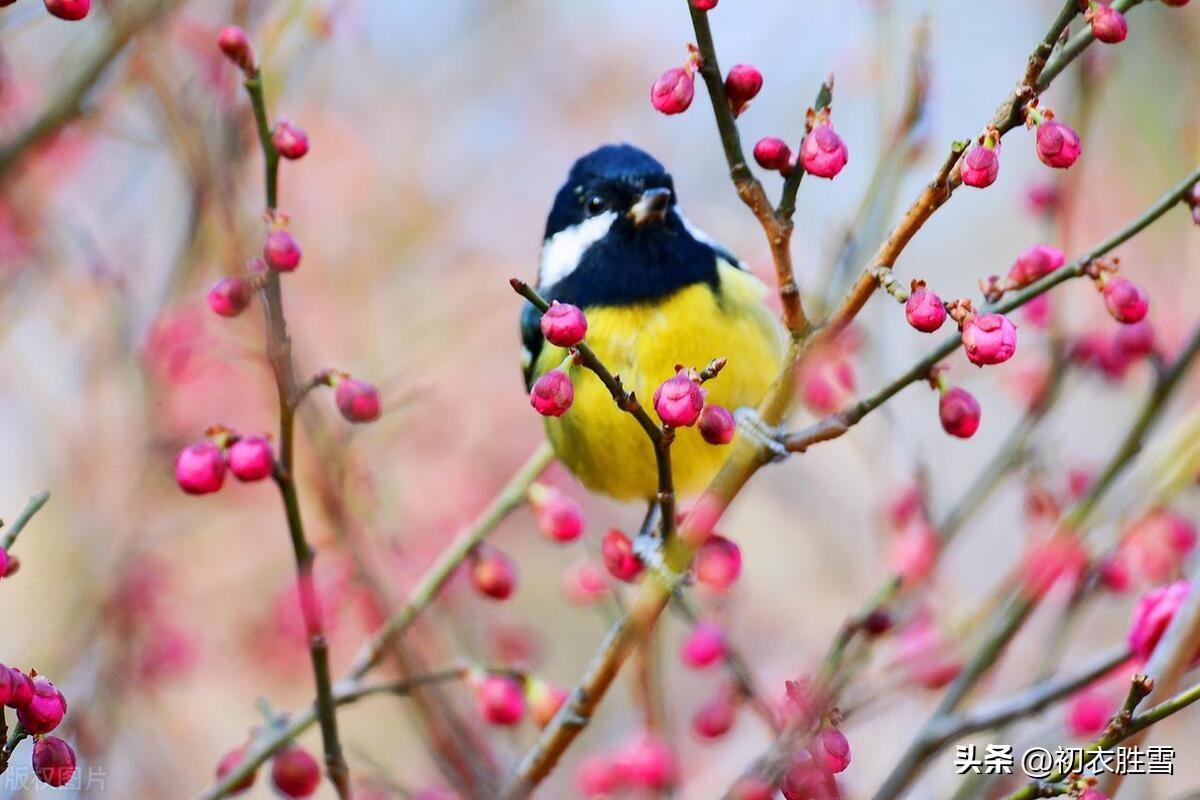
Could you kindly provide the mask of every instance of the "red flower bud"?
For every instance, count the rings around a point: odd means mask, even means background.
[[[1149,305],[1149,298],[1144,289],[1130,281],[1121,277],[1110,278],[1105,284],[1103,290],[1105,306],[1111,316],[1118,321],[1126,324],[1137,323],[1144,319],[1148,311]]]
[[[335,402],[340,412],[345,419],[353,423],[368,423],[378,419],[381,414],[381,401],[377,388],[371,384],[354,378],[344,378],[339,380],[335,389]]]
[[[76,770],[76,757],[74,751],[66,741],[54,736],[43,736],[37,740],[34,746],[32,757],[33,770],[38,780],[52,787],[61,787],[68,784]]]
[[[653,397],[654,408],[663,424],[673,427],[687,427],[695,424],[698,420],[703,407],[703,393],[698,383],[690,377],[686,371],[680,370],[671,378],[661,384],[655,391]]]
[[[1008,277],[1019,286],[1025,286],[1062,267],[1065,261],[1065,257],[1062,251],[1055,248],[1038,244],[1028,249],[1019,256],[1010,268]]]
[[[228,26],[221,31],[218,37],[218,46],[228,59],[248,74],[256,70],[254,53],[246,31],[236,26]]]
[[[735,582],[740,575],[742,564],[740,549],[736,543],[718,534],[714,534],[707,539],[698,550],[694,565],[694,573],[698,582],[709,589],[719,592],[726,590]]]
[[[806,171],[818,177],[832,179],[841,171],[848,161],[848,151],[845,144],[828,121],[821,121],[806,136],[800,149],[800,161]]]
[[[222,757],[217,766],[216,775],[218,781],[222,780],[228,775],[239,767],[246,757],[246,747],[243,746],[229,752]],[[234,795],[239,794],[247,790],[254,784],[256,777],[256,772],[252,772],[229,789],[229,794]]]
[[[1114,44],[1125,40],[1128,32],[1128,25],[1120,11],[1106,5],[1094,4],[1085,14],[1091,26],[1092,32],[1098,41],[1109,44]]]
[[[306,132],[286,121],[281,120],[276,125],[272,133],[272,142],[281,157],[291,160],[301,159],[309,150],[309,142]]]
[[[656,110],[664,114],[670,115],[682,113],[691,105],[694,97],[694,73],[686,67],[673,67],[662,74],[652,86],[651,95],[652,104]]]
[[[8,697],[6,704],[10,707],[19,710],[31,704],[35,695],[33,681],[28,675],[15,668],[9,668]]]
[[[692,4],[697,10],[706,11],[714,9],[718,4],[719,0],[691,0]],[[1181,5],[1185,4],[1188,0],[1183,0],[1182,4],[1176,0],[1168,4],[1176,4]],[[1168,0],[1163,0],[1164,2],[1168,2]]]
[[[525,711],[525,700],[521,685],[514,679],[505,675],[487,674],[473,679],[476,705],[479,714],[487,723],[502,726],[511,726],[516,724],[523,718]]]
[[[700,622],[693,627],[689,635],[682,643],[680,649],[680,658],[685,665],[694,669],[700,669],[710,666],[725,656],[727,649],[725,636],[722,630],[714,624],[706,622]]]
[[[1065,723],[1068,731],[1075,738],[1090,739],[1100,734],[1106,727],[1109,721],[1118,709],[1118,703],[1114,698],[1103,692],[1095,689],[1084,689],[1073,696],[1068,705]]]
[[[981,407],[976,398],[964,389],[953,387],[942,393],[939,403],[939,415],[942,426],[946,433],[961,438],[970,438],[979,428],[981,417]]]
[[[258,481],[271,475],[275,462],[272,446],[266,438],[261,436],[252,436],[239,439],[230,446],[227,455],[227,462],[230,470],[240,481]]]
[[[963,323],[962,338],[964,350],[969,360],[978,366],[1000,364],[1012,357],[1017,345],[1017,333],[1015,325],[1003,314],[987,313],[970,317]]]
[[[764,169],[786,173],[790,171],[792,155],[790,148],[783,140],[776,137],[764,137],[757,142],[754,148],[753,153],[756,162]]]
[[[728,691],[723,688],[698,710],[692,720],[691,727],[696,736],[702,739],[712,739],[721,737],[731,729],[735,721],[737,708]]]
[[[624,747],[617,756],[628,778],[634,785],[657,791],[663,791],[674,785],[678,776],[678,763],[674,754],[668,745],[661,740],[649,734],[635,739]]]
[[[850,745],[844,734],[836,728],[826,728],[817,737],[811,749],[814,762],[819,768],[828,773],[840,773],[848,767],[851,761]]]
[[[86,17],[90,10],[91,0],[45,0],[44,4],[47,11],[54,16],[61,19],[71,21],[77,21]]]
[[[281,272],[289,272],[295,270],[300,264],[302,257],[302,251],[296,239],[287,230],[280,228],[274,228],[268,234],[264,243],[263,258],[270,267]]]
[[[732,413],[725,407],[714,404],[708,404],[702,409],[698,423],[698,428],[703,439],[708,443],[714,445],[723,445],[731,442],[736,430],[736,422]]]
[[[515,563],[505,554],[491,546],[484,545],[476,550],[470,569],[472,583],[480,593],[497,600],[505,600],[511,596],[515,588],[517,580],[517,569]]]
[[[567,570],[563,577],[563,591],[568,601],[575,605],[591,605],[603,598],[609,590],[611,583],[609,575],[593,563],[585,561],[574,565]]]
[[[997,178],[999,167],[999,154],[998,149],[984,146],[976,146],[965,155],[960,170],[960,174],[963,184],[978,188],[985,188],[993,183]]]
[[[745,109],[750,101],[760,92],[763,85],[763,77],[760,71],[752,65],[738,64],[731,69],[726,77],[725,86],[726,94],[732,111],[735,117],[741,114]]]
[[[1074,164],[1081,152],[1080,138],[1072,128],[1053,119],[1046,119],[1037,126],[1036,141],[1037,153],[1042,163],[1054,168],[1067,168]]]
[[[190,445],[179,452],[175,464],[175,478],[181,489],[190,494],[201,495],[218,491],[223,484],[226,467],[223,452],[215,443],[207,440]]]
[[[251,299],[252,291],[250,285],[245,279],[235,276],[222,278],[210,290],[207,296],[207,302],[211,310],[220,316],[231,317],[238,316],[248,305]]]
[[[534,384],[531,390],[530,399],[531,404],[538,413],[547,416],[560,417],[569,410],[574,400],[574,390],[570,379],[563,370],[555,369],[542,375]]]
[[[617,529],[611,529],[604,536],[601,543],[601,553],[605,565],[611,575],[621,581],[631,582],[642,572],[643,564],[633,551],[632,541],[626,534]]]
[[[57,727],[67,712],[67,703],[62,693],[45,677],[39,676],[33,679],[33,697],[27,705],[17,709],[17,717],[26,730],[35,735],[46,734]]]
[[[1021,566],[1022,588],[1031,597],[1041,597],[1061,579],[1066,580],[1073,584],[1077,583],[1087,568],[1089,556],[1086,549],[1075,536],[1067,535],[1054,535],[1031,546],[1026,553]]]
[[[569,304],[554,302],[542,316],[540,325],[542,333],[548,342],[557,346],[565,348],[573,347],[583,340],[587,330],[587,321],[582,311],[576,306]]]
[[[922,287],[912,291],[905,305],[906,318],[909,324],[918,331],[929,333],[938,330],[944,322],[947,316],[947,312],[941,298],[934,292]]]
[[[1131,626],[1128,635],[1128,642],[1134,655],[1143,661],[1148,660],[1175,614],[1185,601],[1191,590],[1189,581],[1182,580],[1152,590],[1141,599],[1135,609]]]
[[[529,497],[540,532],[546,537],[559,542],[569,542],[579,538],[584,530],[584,518],[582,510],[577,502],[560,489],[536,485],[529,491]]]
[[[314,794],[321,780],[321,773],[319,764],[313,756],[300,746],[292,744],[279,751],[274,758],[271,775],[274,786],[283,796],[291,798],[307,798]]]

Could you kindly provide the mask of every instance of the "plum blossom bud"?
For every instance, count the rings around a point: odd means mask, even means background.
[[[1021,567],[1022,590],[1031,597],[1040,598],[1060,580],[1067,580],[1073,587],[1080,580],[1088,565],[1088,551],[1074,535],[1054,535],[1032,545],[1026,552]]]
[[[1111,316],[1118,321],[1127,324],[1140,322],[1146,316],[1149,306],[1149,297],[1143,288],[1122,277],[1114,277],[1106,281],[1103,290],[1105,306]]]
[[[699,417],[698,428],[703,439],[708,443],[714,445],[724,445],[732,441],[736,428],[736,422],[732,413],[723,406],[715,404],[709,404],[704,406]]]
[[[26,730],[35,735],[46,734],[57,727],[67,712],[67,703],[62,693],[45,677],[39,676],[33,679],[33,697],[27,705],[17,709],[17,717]]]
[[[841,171],[848,161],[848,149],[827,118],[819,120],[803,141],[800,150],[800,161],[806,171],[818,177],[832,179]]]
[[[947,312],[941,298],[934,292],[926,288],[924,282],[914,282],[914,288],[905,304],[905,312],[908,323],[918,331],[929,333],[938,330],[947,318]]]
[[[1091,26],[1093,34],[1098,41],[1108,44],[1114,44],[1125,40],[1128,30],[1127,22],[1121,12],[1109,6],[1093,2],[1085,15]]]
[[[540,324],[542,333],[546,340],[554,345],[565,348],[573,347],[583,340],[587,330],[587,321],[582,311],[576,306],[555,301],[542,316]]]
[[[569,568],[563,576],[563,591],[568,601],[575,605],[581,606],[594,604],[604,597],[610,589],[611,583],[609,575],[593,563],[584,561]]]
[[[811,749],[814,762],[819,768],[828,773],[840,773],[848,767],[851,761],[850,745],[844,734],[836,728],[826,728],[817,737]]]
[[[627,780],[623,767],[607,754],[597,754],[588,757],[582,762],[575,775],[575,785],[581,796],[587,800],[603,800],[619,792],[625,785]]]
[[[252,436],[239,439],[230,446],[227,455],[228,468],[239,480],[248,482],[261,480],[272,474],[275,462],[272,446],[264,436]]]
[[[529,497],[537,524],[541,533],[548,538],[560,542],[569,542],[579,538],[584,530],[584,518],[582,510],[577,502],[560,489],[535,484],[529,491]]]
[[[660,739],[648,734],[637,738],[622,748],[618,758],[630,781],[635,785],[648,789],[662,791],[670,788],[676,781],[678,774],[678,763],[674,754],[668,745]]]
[[[621,581],[632,582],[642,571],[643,565],[633,550],[633,543],[625,533],[617,529],[611,529],[604,536],[601,542],[601,553],[605,565],[611,575]]]
[[[1009,279],[1019,286],[1025,286],[1062,267],[1065,262],[1065,256],[1061,250],[1048,246],[1039,244],[1031,247],[1022,253],[1011,266],[1008,275]]]
[[[959,438],[971,438],[979,428],[981,417],[981,407],[977,399],[967,391],[958,387],[952,387],[942,393],[939,402],[939,417],[943,428],[946,433]]]
[[[784,775],[779,788],[785,800],[841,800],[842,794],[832,774],[822,770],[808,752],[802,752],[795,757],[791,766]]]
[[[24,708],[31,704],[35,696],[33,681],[28,675],[15,668],[8,668],[8,698],[5,705],[18,710]]]
[[[536,411],[544,416],[561,417],[572,405],[574,398],[574,390],[570,379],[564,371],[557,369],[544,373],[534,384],[531,390],[530,398],[531,404]]]
[[[735,721],[737,709],[729,691],[723,688],[697,711],[692,720],[691,727],[696,736],[702,739],[712,739],[721,737],[731,729]]]
[[[52,787],[61,787],[68,784],[76,770],[76,757],[74,751],[66,741],[54,736],[43,736],[36,741],[32,755],[32,765],[34,773],[39,781]]]
[[[898,638],[897,660],[912,682],[927,689],[940,689],[954,679],[961,670],[962,664],[949,639],[934,623],[927,619],[918,619],[902,631]]]
[[[1072,128],[1053,119],[1045,119],[1037,126],[1036,141],[1037,153],[1041,161],[1048,166],[1055,168],[1068,168],[1075,163],[1081,152],[1080,138]]]
[[[838,410],[852,398],[856,383],[853,365],[849,359],[837,353],[819,353],[810,359],[803,369],[800,376],[802,397],[806,406],[815,413],[820,414],[832,413]]]
[[[753,152],[756,162],[764,169],[786,173],[790,171],[792,155],[790,148],[786,142],[776,137],[763,137],[755,145]]]
[[[1026,193],[1026,203],[1030,211],[1039,215],[1052,215],[1058,211],[1061,201],[1061,191],[1057,185],[1049,183],[1040,183],[1029,187]]]
[[[524,693],[519,682],[508,675],[486,674],[472,679],[477,710],[484,721],[492,725],[509,726],[517,724],[524,716],[526,707]]]
[[[701,585],[718,592],[724,591],[734,584],[739,576],[742,568],[742,557],[738,545],[720,534],[712,534],[699,549],[693,567],[696,579]]]
[[[91,0],[44,0],[45,9],[52,15],[63,20],[77,21],[86,17],[90,10]]]
[[[1128,561],[1123,552],[1119,550],[1100,562],[1098,569],[1098,575],[1101,586],[1112,593],[1122,593],[1128,591],[1132,585],[1132,578]]]
[[[569,694],[568,690],[561,685],[544,681],[534,678],[530,678],[525,683],[526,699],[532,718],[539,728],[544,729],[551,721],[568,698]]]
[[[718,4],[719,0],[692,0],[692,6],[698,10],[707,11],[714,9]],[[1168,4],[1176,5],[1174,4],[1182,5],[1187,2],[1187,0],[1183,0],[1183,2],[1178,2],[1178,0],[1173,0],[1175,1]],[[1168,0],[1163,0],[1164,2],[1168,2]]]
[[[1148,660],[1175,614],[1185,601],[1191,589],[1190,582],[1182,580],[1171,584],[1157,588],[1147,593],[1139,602],[1135,609],[1127,639],[1133,654],[1141,660]]]
[[[242,746],[227,753],[219,760],[216,772],[216,777],[219,782],[228,775],[239,768],[246,756],[246,747]],[[256,777],[256,772],[252,772],[230,788],[229,795],[239,794],[247,790],[254,784]]]
[[[221,31],[218,37],[218,46],[228,59],[248,74],[256,70],[254,53],[248,36],[245,30],[237,26],[228,26]]]
[[[1090,739],[1100,734],[1106,727],[1109,721],[1119,708],[1115,698],[1098,689],[1084,689],[1073,696],[1068,703],[1065,724],[1068,731],[1073,738]]]
[[[694,669],[700,669],[710,666],[724,657],[727,649],[724,633],[720,628],[710,622],[699,622],[693,628],[689,635],[682,643],[680,649],[680,658],[685,665]]]
[[[1111,800],[1106,794],[1093,787],[1089,787],[1082,792],[1079,797],[1079,800]]]
[[[699,384],[684,370],[679,370],[676,375],[661,384],[655,391],[653,397],[653,404],[656,412],[663,423],[671,427],[689,427],[698,421],[704,404],[703,393]]]
[[[274,228],[267,235],[264,246],[263,257],[268,266],[280,272],[287,272],[294,271],[300,264],[302,257],[302,251],[297,241],[287,230],[280,228]]]
[[[651,99],[653,107],[663,114],[672,115],[686,111],[693,101],[695,88],[693,70],[685,66],[668,69],[652,84]]]
[[[274,757],[271,774],[273,785],[279,793],[288,798],[307,798],[314,794],[321,780],[321,773],[319,763],[308,751],[297,745],[292,744],[279,751]]]
[[[960,174],[963,184],[978,188],[986,188],[996,181],[999,169],[999,153],[998,148],[985,145],[973,147],[964,157],[960,170]]]
[[[214,443],[207,440],[190,445],[179,452],[175,464],[175,479],[182,490],[190,494],[199,495],[217,492],[223,484],[225,472],[225,461],[221,448]]]
[[[228,317],[236,317],[249,305],[252,294],[251,286],[245,279],[235,276],[221,278],[210,290],[207,296],[207,302],[211,310],[218,315]]]
[[[515,589],[517,578],[517,569],[515,563],[505,554],[493,547],[483,544],[476,550],[470,566],[470,574],[473,585],[481,593],[496,600],[504,600],[510,597]]]
[[[297,160],[306,155],[309,150],[309,142],[306,132],[300,128],[286,121],[281,120],[276,125],[272,133],[272,142],[281,157],[291,160]]]
[[[1016,327],[1005,315],[994,313],[987,313],[969,317],[963,324],[962,339],[964,350],[969,360],[978,366],[1000,364],[1012,357],[1017,345],[1017,334]]]
[[[911,525],[894,539],[889,550],[889,566],[894,573],[900,576],[905,586],[910,588],[919,584],[927,578],[936,564],[941,545],[940,539],[928,524],[922,520]]]
[[[354,423],[367,423],[378,419],[381,414],[381,402],[378,391],[372,384],[353,378],[342,378],[337,383],[335,390],[335,402],[342,416],[348,421]]]
[[[763,77],[760,71],[752,65],[738,64],[731,69],[726,78],[725,85],[726,95],[735,118],[744,111],[748,104],[761,90],[763,83]]]
[[[1153,326],[1146,319],[1140,322],[1122,325],[1118,327],[1114,335],[1113,347],[1123,358],[1130,359],[1142,358],[1153,353],[1155,349],[1155,334]]]

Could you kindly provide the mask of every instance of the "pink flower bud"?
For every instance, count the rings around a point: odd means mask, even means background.
[[[907,673],[912,682],[924,688],[934,690],[942,688],[952,681],[962,669],[962,663],[945,634],[927,619],[918,619],[902,631],[898,638],[897,660]]]
[[[271,475],[275,462],[272,446],[266,438],[261,436],[252,436],[239,439],[230,446],[227,455],[227,461],[230,471],[241,481],[258,481]]]
[[[611,581],[608,573],[601,569],[591,562],[584,561],[574,565],[567,570],[563,577],[563,591],[568,601],[577,606],[591,605],[602,599],[610,589]]]
[[[624,788],[627,780],[623,767],[607,754],[597,754],[588,757],[582,762],[575,775],[575,784],[581,796],[587,800],[605,800]]]
[[[1036,133],[1036,143],[1038,158],[1046,165],[1055,168],[1067,168],[1074,164],[1081,152],[1080,138],[1072,128],[1053,119],[1047,119],[1039,124]]]
[[[1104,793],[1093,787],[1089,787],[1082,792],[1079,797],[1079,800],[1110,800],[1109,796],[1105,795]]]
[[[651,92],[651,99],[653,107],[660,112],[667,115],[679,114],[686,110],[692,103],[694,96],[694,75],[691,70],[684,67],[673,67],[662,74],[653,84]]]
[[[308,751],[297,745],[292,744],[279,751],[274,757],[271,774],[273,784],[278,792],[289,798],[307,798],[314,794],[321,780],[320,764]]]
[[[514,679],[505,675],[495,674],[487,674],[473,680],[476,707],[481,718],[489,724],[501,726],[511,726],[520,722],[526,712],[525,700],[521,685]]]
[[[207,302],[211,310],[220,316],[231,317],[238,316],[248,305],[251,299],[252,291],[250,285],[245,279],[235,276],[222,278],[210,290],[207,296]]]
[[[1127,359],[1138,359],[1152,354],[1155,349],[1155,330],[1149,321],[1144,319],[1140,322],[1122,325],[1118,327],[1114,335],[1113,347],[1123,357]]]
[[[570,379],[563,370],[555,369],[540,376],[532,387],[530,398],[531,404],[536,411],[544,416],[550,416],[559,417],[569,410],[574,400],[574,390]]]
[[[291,160],[301,159],[309,150],[309,142],[306,132],[286,121],[281,120],[276,125],[272,133],[272,142],[281,157]]]
[[[505,600],[511,596],[515,588],[517,580],[517,569],[515,563],[505,554],[493,547],[483,544],[476,552],[470,567],[470,574],[473,585],[481,593],[496,600]]]
[[[820,121],[806,136],[800,149],[800,162],[806,171],[818,177],[832,179],[841,171],[848,161],[848,152],[845,144],[828,121]]]
[[[979,366],[1000,364],[1008,360],[1015,352],[1017,344],[1017,334],[1016,327],[1005,315],[994,313],[987,313],[969,317],[964,323],[962,333],[962,341],[966,355],[971,362]]]
[[[701,669],[709,666],[724,658],[727,648],[724,632],[714,624],[706,622],[700,622],[695,625],[687,638],[682,642],[679,653],[681,660],[685,665],[694,669]]]
[[[1046,183],[1032,185],[1027,191],[1026,199],[1029,210],[1035,214],[1044,215],[1052,215],[1058,211],[1061,199],[1061,193],[1057,185]]]
[[[978,188],[986,188],[996,181],[999,169],[999,154],[997,149],[980,146],[976,146],[967,153],[963,160],[960,170],[960,174],[963,184]]]
[[[745,109],[750,101],[760,92],[763,85],[763,77],[760,71],[752,65],[738,64],[731,69],[726,77],[725,86],[726,94],[732,111],[735,117],[741,114]]]
[[[530,711],[531,717],[540,729],[544,729],[551,721],[569,697],[569,691],[561,685],[547,682],[532,678],[526,682],[526,700]]]
[[[663,424],[673,427],[687,427],[695,424],[698,420],[704,403],[702,390],[698,383],[689,376],[685,370],[679,370],[675,376],[662,383],[655,391],[653,397],[654,408]]]
[[[1195,547],[1197,539],[1196,528],[1186,519],[1168,510],[1156,509],[1137,520],[1124,532],[1117,553],[1147,582],[1157,584],[1171,579],[1178,575],[1185,559]]]
[[[264,246],[263,257],[269,267],[281,272],[289,272],[295,270],[300,264],[302,257],[302,251],[297,241],[287,230],[280,228],[274,228],[267,235]]]
[[[850,745],[844,734],[836,728],[826,728],[817,737],[811,749],[814,762],[819,768],[828,773],[840,773],[848,767],[851,761]]]
[[[1140,322],[1146,316],[1149,306],[1149,297],[1143,288],[1122,277],[1115,277],[1106,281],[1103,291],[1105,306],[1111,316],[1118,321],[1127,324]]]
[[[977,399],[964,389],[953,387],[942,393],[939,402],[939,415],[942,426],[946,433],[959,438],[971,438],[979,428],[981,417],[981,407]]]
[[[833,776],[819,767],[809,753],[803,752],[794,757],[792,764],[784,775],[779,788],[785,800],[841,800],[842,794]]]
[[[678,777],[678,763],[673,752],[668,745],[661,740],[651,735],[645,735],[636,739],[625,746],[617,756],[630,782],[637,786],[653,790],[663,791],[673,786]]]
[[[569,542],[579,538],[584,530],[584,518],[582,510],[577,502],[560,489],[550,487],[536,486],[530,493],[530,499],[537,524],[541,533],[548,538],[560,542]]]
[[[1078,583],[1087,568],[1089,558],[1087,550],[1077,537],[1070,535],[1053,535],[1028,547],[1021,566],[1022,590],[1031,597],[1039,598],[1046,594],[1059,580],[1067,580],[1072,587]]]
[[[804,403],[815,414],[828,414],[836,412],[852,399],[856,384],[854,369],[850,360],[836,353],[819,353],[812,357],[801,372],[801,392]]]
[[[335,402],[342,416],[348,421],[354,423],[368,423],[378,419],[381,414],[381,401],[377,388],[371,384],[354,378],[342,378],[337,384],[335,391]]]
[[[947,312],[941,298],[934,292],[922,287],[912,291],[905,305],[906,318],[909,324],[918,331],[929,333],[938,330],[947,318]]]
[[[1122,551],[1118,550],[1101,562],[1098,568],[1099,583],[1107,590],[1114,593],[1124,593],[1132,587],[1132,579],[1128,562]]]
[[[707,539],[699,549],[694,564],[694,572],[697,580],[701,585],[718,592],[726,591],[739,578],[742,567],[742,558],[738,544],[718,534],[714,534]]]
[[[736,430],[736,422],[732,413],[726,407],[715,404],[708,404],[703,407],[698,422],[698,428],[703,439],[708,443],[714,445],[723,445],[731,442]]]
[[[709,11],[717,7],[719,0],[691,0],[693,7],[702,11]],[[1174,1],[1167,4],[1178,5],[1186,4],[1187,0],[1180,2],[1177,0]],[[1168,0],[1163,0],[1164,2],[1168,2]]]
[[[91,0],[45,0],[44,4],[46,9],[51,15],[64,20],[77,21],[86,17],[90,10]]]
[[[587,330],[587,321],[582,311],[576,306],[569,304],[554,302],[542,316],[540,325],[542,333],[546,340],[554,345],[565,348],[573,347],[583,340]]]
[[[5,704],[19,711],[28,706],[33,702],[35,695],[33,680],[26,674],[15,668],[8,668],[8,698]]]
[[[631,582],[642,572],[643,564],[633,551],[632,541],[625,533],[617,529],[611,529],[604,536],[601,542],[601,553],[605,565],[611,575],[621,581]]]
[[[66,741],[54,736],[43,736],[35,742],[32,757],[32,765],[34,773],[39,781],[52,787],[62,787],[68,784],[76,770],[76,757],[74,751]]]
[[[33,697],[27,705],[17,710],[17,716],[22,725],[32,734],[37,735],[48,733],[57,727],[67,712],[67,702],[62,693],[45,677],[39,676],[33,679]]]
[[[1009,269],[1008,277],[1019,286],[1025,286],[1062,267],[1065,262],[1065,257],[1062,251],[1055,248],[1039,244],[1031,247],[1020,255]]]
[[[228,26],[221,31],[218,37],[218,45],[227,58],[246,73],[254,72],[255,67],[255,56],[246,31],[236,26]]]
[[[786,173],[790,171],[792,155],[790,148],[784,140],[774,137],[764,137],[757,142],[753,150],[753,154],[757,163],[764,169]]]
[[[691,727],[696,736],[702,739],[713,739],[721,737],[731,729],[735,721],[737,708],[731,697],[729,691],[722,689],[699,709],[694,716],[691,723]]]
[[[1098,41],[1108,44],[1114,44],[1125,40],[1128,30],[1127,22],[1121,12],[1109,6],[1096,4],[1087,11],[1086,16],[1090,23],[1093,34]]]
[[[1084,689],[1073,696],[1068,704],[1065,721],[1066,728],[1073,738],[1090,739],[1100,734],[1106,727],[1109,721],[1118,709],[1118,704],[1114,698],[1097,689]]]
[[[906,588],[911,588],[923,582],[929,575],[936,564],[941,545],[940,538],[924,520],[914,523],[893,539],[889,551],[889,566],[894,573],[900,576]]]
[[[182,490],[190,494],[199,495],[217,492],[223,484],[225,472],[225,461],[221,448],[214,443],[207,440],[190,445],[179,452],[175,464],[175,479]]]
[[[1191,590],[1190,582],[1182,580],[1150,591],[1140,600],[1134,612],[1132,622],[1128,634],[1128,642],[1134,655],[1141,660],[1148,660],[1178,609],[1182,606]]]
[[[246,756],[246,747],[242,746],[227,753],[219,760],[216,772],[217,781],[223,780],[228,775],[240,767]],[[235,795],[246,791],[254,784],[256,777],[256,772],[252,772],[229,789],[229,795]]]

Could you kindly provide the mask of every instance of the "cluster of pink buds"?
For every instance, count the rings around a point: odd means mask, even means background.
[[[214,493],[222,488],[227,467],[240,481],[249,482],[262,480],[272,474],[275,464],[273,448],[265,436],[243,437],[231,430],[219,425],[206,431],[206,439],[183,448],[177,455],[174,468],[176,482],[187,494],[200,495]]]
[[[47,735],[59,726],[67,712],[67,702],[64,696],[50,680],[32,671],[28,674],[0,664],[0,706],[14,709],[20,725],[32,736],[36,737],[32,760],[33,771],[40,781],[54,787],[61,787],[69,782],[76,769],[76,758],[71,746],[61,739]]]
[[[1036,148],[1039,159],[1045,164],[1053,168],[1065,169],[1073,165],[1081,153],[1080,137],[1072,128],[1055,120],[1052,110],[1039,108],[1035,105],[1030,105],[1026,111],[1027,124],[1036,127]]]
[[[1093,34],[1098,41],[1109,44],[1114,44],[1124,41],[1128,32],[1128,25],[1124,16],[1116,9],[1093,0],[1089,0],[1085,18],[1089,23]]]
[[[218,45],[223,54],[249,78],[257,72],[256,58],[248,35],[245,30],[237,26],[230,26],[223,29],[218,36]]]
[[[785,800],[838,800],[843,796],[834,776],[847,768],[851,761],[849,741],[836,727],[829,726],[819,732],[810,747],[795,756],[781,783],[780,789]]]
[[[68,21],[76,21],[84,19],[90,11],[91,5],[91,0],[44,0],[45,9],[53,16]],[[11,5],[16,0],[6,0],[0,3],[0,7]]]
[[[320,764],[315,757],[299,745],[291,743],[279,750],[273,758],[271,770],[271,781],[277,793],[285,798],[307,798],[315,794],[321,780]],[[242,746],[225,754],[218,763],[216,771],[217,780],[222,780],[241,766],[247,754],[247,746]],[[250,789],[256,781],[256,772],[251,772],[231,787],[228,794],[233,795],[240,794]]]
[[[683,65],[669,69],[662,74],[653,84],[651,90],[651,101],[654,108],[663,114],[670,115],[682,113],[689,108],[694,98],[695,90],[695,74],[700,62],[699,50],[693,45],[688,45],[688,56]]]
[[[726,77],[725,86],[726,95],[732,112],[735,117],[743,113],[750,103],[758,94],[761,90],[763,85],[763,77],[760,71],[752,65],[738,64],[731,69]]]
[[[579,308],[570,304],[554,302],[542,315],[540,326],[543,335],[550,344],[567,349],[574,348],[582,342],[587,332],[587,319]],[[535,410],[544,416],[560,417],[569,410],[574,400],[574,387],[566,371],[561,367],[541,375],[531,388],[530,401]]]
[[[559,489],[535,483],[530,488],[527,494],[531,506],[540,532],[547,538],[559,542],[570,542],[579,538],[584,532],[585,521],[582,509],[577,502],[566,493]]]
[[[576,787],[582,797],[593,800],[615,796],[627,790],[660,793],[671,789],[678,781],[679,767],[675,754],[665,742],[649,734],[636,737],[612,752],[595,754],[584,760],[576,774]]]
[[[702,383],[709,378],[715,376],[724,365],[724,360],[719,360],[710,365],[704,374],[677,366],[675,375],[662,383],[654,392],[652,400],[655,411],[662,423],[669,428],[690,427],[699,423],[700,436],[708,443],[714,445],[728,444],[734,436],[736,423],[732,413],[723,406],[705,403],[706,392],[702,387]]]
[[[986,188],[995,182],[999,172],[1000,139],[999,132],[992,126],[981,136],[977,146],[968,151],[960,166],[960,176],[964,184],[976,188]]]
[[[1137,323],[1118,326],[1115,331],[1097,330],[1082,335],[1075,340],[1070,349],[1070,356],[1076,363],[1094,369],[1110,380],[1120,381],[1132,365],[1157,351],[1154,330],[1148,319]]]

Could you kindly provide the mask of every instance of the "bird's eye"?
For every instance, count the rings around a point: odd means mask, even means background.
[[[588,196],[585,203],[587,212],[589,216],[594,216],[603,212],[608,208],[608,202],[601,195],[593,194]]]

